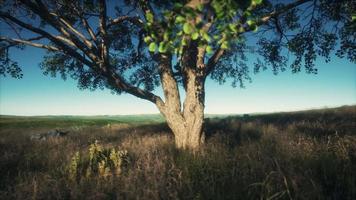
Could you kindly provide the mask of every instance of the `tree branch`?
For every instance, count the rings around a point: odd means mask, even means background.
[[[125,81],[115,72],[111,72],[111,70],[104,72],[106,76],[107,77],[119,88],[126,92],[139,98],[147,100],[155,104],[160,108],[164,106],[164,103],[160,97],[150,92],[139,88],[129,84]],[[111,69],[113,68],[109,67],[107,68]]]
[[[86,18],[85,17],[81,17],[82,22],[84,26],[94,42],[97,42],[97,39],[94,32],[90,26]]]
[[[61,39],[67,43],[68,44],[75,44],[75,47],[82,51],[84,53],[94,62],[99,62],[99,60],[93,51],[90,49],[80,40],[74,35],[68,32],[64,26],[60,23],[58,21],[55,17],[51,15],[49,11],[46,7],[42,2],[41,0],[36,0],[37,6],[34,2],[24,0],[20,0],[23,4],[29,7],[29,9],[46,21],[54,28],[61,33],[67,38],[65,39],[58,37],[57,38]]]
[[[13,27],[15,26],[10,22],[8,20],[4,20],[5,23],[14,31],[17,36],[17,37],[21,39],[20,31],[15,28],[17,27]]]
[[[121,23],[125,21],[128,21],[140,27],[143,27],[144,24],[142,20],[138,17],[134,17],[126,15],[127,16],[121,16],[116,18],[112,20],[111,21],[107,26],[107,28],[109,28],[113,26]]]
[[[0,41],[6,41],[10,43],[21,44],[23,44],[35,47],[40,48],[46,49],[52,51],[60,51],[60,49],[54,46],[41,44],[39,43],[32,42],[30,41],[34,39],[28,39],[22,40],[24,39],[9,38],[0,36]]]
[[[205,76],[208,76],[214,68],[216,64],[219,60],[222,55],[224,54],[225,50],[220,48],[218,48],[210,58],[208,61],[207,66],[206,64]]]
[[[152,13],[154,17],[154,21],[156,21],[156,15],[153,8],[151,6],[149,1],[139,1],[139,5],[141,8],[143,12],[145,18],[145,13],[148,12]],[[147,22],[147,19],[146,20]]]
[[[6,13],[0,11],[0,17],[3,18],[7,19],[24,28],[34,33],[36,33],[48,39],[58,46],[61,49],[65,52],[81,61],[84,64],[88,66],[93,66],[93,63],[86,59],[85,58],[85,57],[81,55],[76,51],[67,45],[61,40],[60,40],[58,36],[55,36],[39,28],[33,27],[33,26],[22,21]]]
[[[99,0],[99,15],[100,13],[99,20],[99,28],[102,41],[100,47],[101,59],[104,65],[99,67],[103,67],[105,71],[106,69],[107,71],[106,66],[109,62],[108,51],[107,24],[106,25],[107,15],[106,0]]]
[[[59,20],[61,22],[71,31],[77,35],[86,45],[88,48],[93,49],[94,49],[94,47],[92,43],[81,33],[77,30],[68,22],[63,18],[57,15],[56,13],[50,12],[51,15],[57,17]]]
[[[75,7],[73,8],[79,18],[80,18],[83,25],[86,30],[90,36],[92,40],[96,43],[97,43],[97,39],[93,30],[89,24],[85,16],[85,12],[82,10],[84,9],[80,10]]]
[[[268,14],[267,14],[257,21],[256,24],[258,26],[262,25],[266,23],[273,18],[275,18],[279,15],[289,10],[299,6],[305,3],[313,1],[314,0],[298,0],[294,2],[286,5],[283,7]],[[206,76],[208,76],[214,68],[216,64],[220,58],[224,53],[224,50],[219,48],[214,52],[213,56],[208,60],[208,62],[206,68]],[[249,32],[253,30],[249,25],[247,28],[245,28],[244,32],[240,33],[241,34],[247,32]]]
[[[35,0],[39,4],[38,6],[32,2],[22,0],[22,3],[28,6],[31,11],[38,15],[56,29],[64,35],[62,36],[56,36],[40,28],[35,27],[14,17],[7,13],[0,11],[0,19],[8,20],[21,27],[29,31],[37,34],[44,38],[46,38],[55,44],[56,46],[40,44],[19,39],[4,38],[2,37],[1,39],[12,42],[22,43],[27,45],[45,48],[52,50],[58,50],[77,59],[107,80],[111,84],[121,90],[140,98],[153,102],[160,108],[164,107],[164,103],[160,97],[150,92],[134,86],[126,82],[123,77],[116,73],[115,68],[111,66],[107,63],[104,68],[99,68],[100,63],[100,59],[96,59],[98,55],[93,55],[92,57],[96,61],[92,62],[82,55],[76,49],[83,51],[86,55],[90,54],[83,44],[65,30],[63,26],[50,15],[47,9],[40,0]],[[106,10],[102,10],[101,15],[101,26],[102,37],[106,35],[106,29],[105,25],[106,21]],[[102,0],[101,2],[106,3]]]
[[[299,6],[303,4],[314,0],[298,0],[294,2],[286,5],[285,6],[266,15],[262,17],[258,20],[257,21],[255,25],[258,26],[260,26],[267,23],[267,22],[273,18],[275,18],[279,15],[283,13],[288,11],[289,10]],[[254,30],[249,26],[247,26],[244,31],[245,32],[249,32]]]
[[[288,11],[289,10],[299,6],[307,2],[310,2],[314,0],[297,0],[296,2],[292,3],[289,4],[281,8],[266,15],[259,20],[258,19],[257,25],[261,25],[267,22],[272,18],[277,16],[283,13]]]

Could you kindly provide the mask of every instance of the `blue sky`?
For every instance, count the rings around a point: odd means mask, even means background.
[[[221,85],[211,80],[206,82],[206,113],[215,114],[268,112],[301,110],[314,108],[333,107],[344,105],[356,105],[356,65],[347,60],[333,57],[331,62],[325,63],[322,59],[318,59],[315,64],[318,69],[318,75],[303,73],[293,74],[288,70],[276,76],[269,70],[255,74],[251,73],[252,83],[246,83],[246,88],[234,88],[228,83]],[[79,90],[75,81],[70,79],[63,81],[60,77],[54,78],[43,75],[38,65],[44,54],[44,50],[28,47],[24,51],[16,50],[11,50],[11,57],[23,67],[24,76],[21,80],[0,76],[0,114],[7,115],[102,115],[158,113],[157,108],[152,103],[127,94],[117,95],[112,95],[109,90],[98,90],[93,92],[88,90]],[[253,58],[248,63],[252,66]],[[156,93],[161,94],[160,89]]]
[[[330,63],[326,63],[322,60],[317,60],[316,64],[319,73],[315,75],[303,73],[293,74],[289,71],[283,72],[276,76],[269,70],[255,75],[251,73],[252,83],[246,83],[245,89],[231,87],[229,83],[222,85],[208,79],[206,85],[206,113],[215,114],[288,111],[356,104],[356,66],[347,60],[334,57]],[[0,77],[0,114],[7,115],[96,115],[139,114],[158,113],[156,107],[151,103],[126,94],[118,95],[112,95],[109,90],[88,91],[78,89],[74,80],[69,79],[64,81],[58,77],[54,78],[43,75],[38,65],[44,55],[42,50],[28,47],[25,51],[13,50],[11,55],[23,67],[24,77],[20,80],[7,77]]]

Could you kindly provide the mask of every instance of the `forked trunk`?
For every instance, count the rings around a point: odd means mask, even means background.
[[[180,120],[172,118],[166,117],[167,122],[174,134],[176,147],[182,149],[190,149],[194,150],[199,148],[204,141],[205,137],[203,131],[203,121],[204,117],[203,112],[204,107],[201,105],[195,105],[200,108],[194,108],[197,110],[193,110],[183,118],[181,114]]]
[[[199,148],[204,141],[205,138],[203,132],[204,111],[205,91],[204,85],[205,81],[205,76],[204,72],[205,68],[204,61],[204,56],[205,48],[198,48],[197,44],[193,44],[182,58],[182,71],[184,79],[183,83],[185,91],[185,98],[182,110],[177,82],[174,77],[171,66],[171,56],[167,55],[162,55],[159,60],[160,62],[159,69],[162,86],[165,98],[165,102],[162,104],[156,104],[162,114],[165,118],[175,137],[175,143],[177,148],[194,150]]]
[[[165,106],[164,109],[160,109],[173,133],[175,137],[175,143],[177,148],[184,149],[189,149],[193,150],[198,149],[205,140],[205,136],[203,132],[204,110],[204,80],[202,80],[192,71],[187,74],[188,79],[186,85],[186,95],[185,100],[183,106],[183,111],[171,108],[177,108],[173,105],[180,105],[180,101],[178,98],[170,99],[170,105]],[[167,95],[168,96],[173,91],[169,91]]]

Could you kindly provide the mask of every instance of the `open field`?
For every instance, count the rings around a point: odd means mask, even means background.
[[[171,133],[159,115],[130,116],[60,117],[22,117],[0,116],[0,199],[215,199],[356,199],[356,106],[347,106],[338,108],[298,112],[217,118],[211,117],[205,120],[207,141],[203,148],[198,152],[193,153],[176,149]],[[33,135],[55,129],[70,131],[67,135],[60,137],[50,137],[43,140],[30,139]]]

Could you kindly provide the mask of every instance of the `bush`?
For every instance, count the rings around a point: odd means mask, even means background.
[[[82,178],[99,177],[104,178],[108,178],[114,176],[119,176],[121,173],[124,166],[128,161],[128,156],[127,151],[123,150],[115,150],[115,148],[103,148],[103,146],[99,144],[97,140],[92,144],[90,145],[87,153],[80,154],[78,150],[71,160],[69,167],[69,178],[74,181],[80,182]]]

